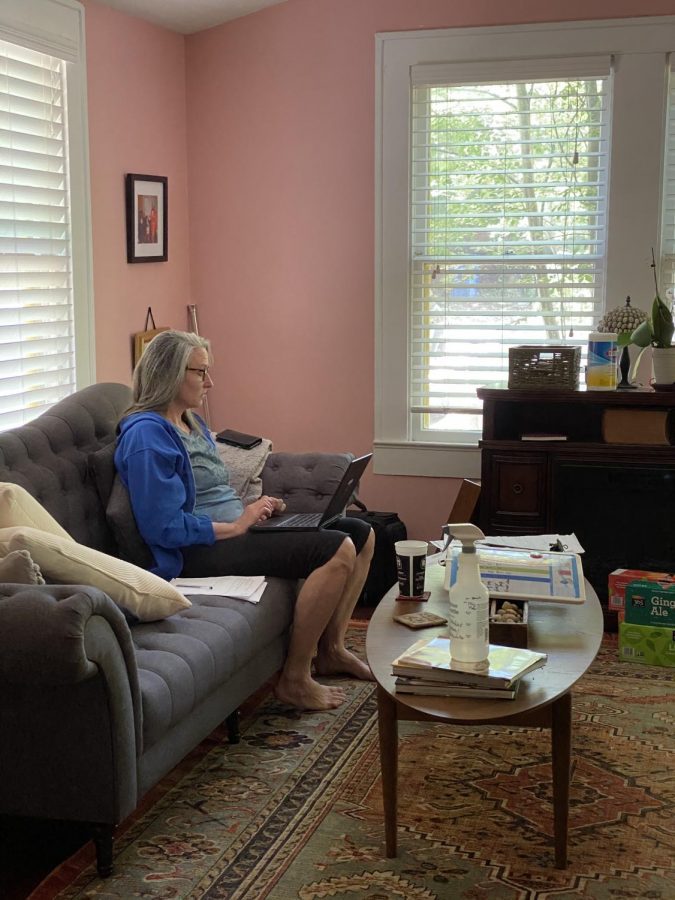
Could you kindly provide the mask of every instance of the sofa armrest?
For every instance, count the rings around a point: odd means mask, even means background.
[[[322,512],[336,488],[353,455],[349,453],[302,453],[272,452],[268,458],[262,472],[263,493],[281,498],[285,501],[289,512]]]
[[[117,823],[135,807],[137,800],[137,758],[142,751],[142,713],[137,668],[129,628],[122,613],[105,593],[91,587],[60,585],[31,586],[0,583],[0,733],[0,768],[13,776],[0,782],[0,813]]]

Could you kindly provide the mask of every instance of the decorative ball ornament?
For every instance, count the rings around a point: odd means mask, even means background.
[[[628,295],[624,306],[616,308],[607,312],[599,322],[596,329],[599,332],[604,333],[613,332],[619,334],[632,333],[641,323],[647,319],[647,313],[640,309],[631,306],[631,299]]]
[[[634,389],[636,385],[630,384],[629,377],[630,363],[628,345],[632,333],[641,323],[647,319],[647,313],[640,309],[631,307],[631,299],[628,295],[624,306],[608,311],[598,324],[596,331],[603,333],[616,333],[619,337],[619,346],[623,345],[619,362],[619,370],[621,374],[621,379],[617,386],[618,390]]]

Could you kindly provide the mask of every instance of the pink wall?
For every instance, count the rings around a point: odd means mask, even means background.
[[[186,39],[91,1],[85,0],[94,242],[94,274],[98,380],[130,380],[130,333],[142,329],[148,304],[152,306],[157,324],[185,328],[187,302],[198,303],[201,331],[214,341],[216,386],[210,399],[214,423],[267,434],[278,449],[367,450],[373,442],[374,250],[374,34],[379,31],[552,20],[675,14],[674,0],[514,0],[509,4],[486,0],[293,0]],[[169,175],[169,262],[128,266],[125,253],[123,177],[126,172]],[[398,510],[415,538],[437,535],[456,493],[457,482],[445,479],[371,476],[365,477],[362,495],[373,508]]]
[[[185,102],[185,37],[151,25],[89,0],[86,4],[86,27],[94,263],[94,275],[97,381],[131,381],[131,334],[143,329],[148,306],[152,307],[156,324],[185,328],[190,283]],[[169,259],[163,263],[127,264],[126,257],[124,175],[130,173],[168,175],[169,195]]]
[[[379,31],[674,13],[673,0],[567,0],[563,2],[472,0],[293,0],[187,38],[187,98],[193,295],[202,312],[202,331],[212,338],[216,361],[211,407],[216,423],[271,436],[277,448],[367,451],[373,440],[374,368],[374,35]],[[449,479],[373,476],[365,477],[361,495],[374,508],[398,510],[413,537],[438,536],[459,484]]]

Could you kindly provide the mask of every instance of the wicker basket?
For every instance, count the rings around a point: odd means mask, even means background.
[[[581,352],[581,348],[573,346],[546,346],[526,345],[509,348],[509,388],[548,389],[578,389]]]

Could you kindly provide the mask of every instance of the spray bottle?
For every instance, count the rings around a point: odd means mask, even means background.
[[[452,536],[462,541],[462,551],[458,558],[457,575],[454,583],[449,589],[449,632],[452,662],[468,671],[485,671],[488,667],[489,639],[489,600],[488,591],[481,581],[479,563],[474,541],[485,538],[482,531],[471,523],[449,525]],[[451,559],[449,550],[446,562],[446,586],[449,582]]]

